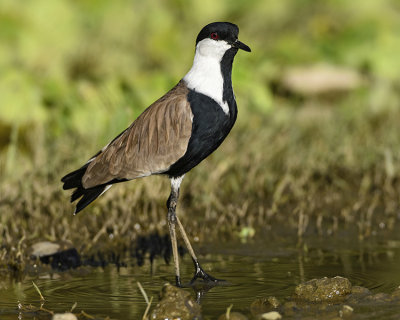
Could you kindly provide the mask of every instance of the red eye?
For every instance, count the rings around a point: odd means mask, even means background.
[[[220,39],[219,38],[219,35],[215,32],[214,32],[210,34],[211,39],[216,40]]]

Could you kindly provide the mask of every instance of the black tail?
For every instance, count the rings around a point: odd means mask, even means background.
[[[107,184],[105,184],[86,189],[82,186],[82,178],[85,173],[87,168],[90,162],[79,169],[72,172],[63,177],[61,180],[64,183],[63,188],[64,190],[77,188],[72,194],[71,198],[71,202],[73,202],[80,198],[82,199],[77,203],[76,208],[74,214],[79,212],[92,202],[103,193],[107,186]]]

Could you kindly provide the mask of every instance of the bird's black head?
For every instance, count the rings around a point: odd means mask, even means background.
[[[206,39],[209,39],[213,41],[223,41],[230,45],[232,48],[241,49],[245,51],[250,52],[251,50],[248,46],[238,40],[239,29],[237,25],[227,22],[215,22],[207,25],[201,30],[197,37],[196,42],[197,47],[198,43]]]

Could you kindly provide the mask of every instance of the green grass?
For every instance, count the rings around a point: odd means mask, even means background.
[[[398,121],[400,117],[400,61],[395,53],[400,51],[398,5],[397,1],[326,1],[322,2],[289,0],[276,2],[254,1],[185,2],[173,1],[128,2],[124,1],[38,1],[33,2],[3,1],[0,7],[0,135],[0,233],[2,240],[0,264],[20,268],[27,257],[29,244],[38,240],[70,241],[82,252],[89,252],[100,243],[106,247],[125,248],[140,234],[155,230],[166,233],[165,204],[170,189],[166,178],[152,177],[116,186],[78,216],[72,217],[73,206],[69,204],[69,193],[61,190],[60,177],[79,166],[118,133],[129,125],[141,111],[178,81],[190,67],[194,49],[194,40],[200,28],[211,20],[235,21],[241,28],[240,39],[254,49],[251,54],[240,52],[235,61],[233,79],[239,110],[238,122],[228,139],[216,153],[187,175],[183,183],[179,213],[190,234],[202,240],[225,236],[238,236],[243,228],[265,229],[284,224],[289,230],[300,235],[309,232],[332,234],[340,228],[356,227],[361,238],[392,228],[398,220],[400,144]],[[321,62],[346,66],[361,73],[365,82],[362,88],[340,95],[301,97],[278,95],[273,89],[285,70],[292,66],[313,64]]]

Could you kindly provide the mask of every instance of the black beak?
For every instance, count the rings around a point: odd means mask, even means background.
[[[238,40],[236,40],[232,45],[233,47],[244,50],[244,51],[251,52],[250,46],[249,48],[246,44],[245,44]]]

